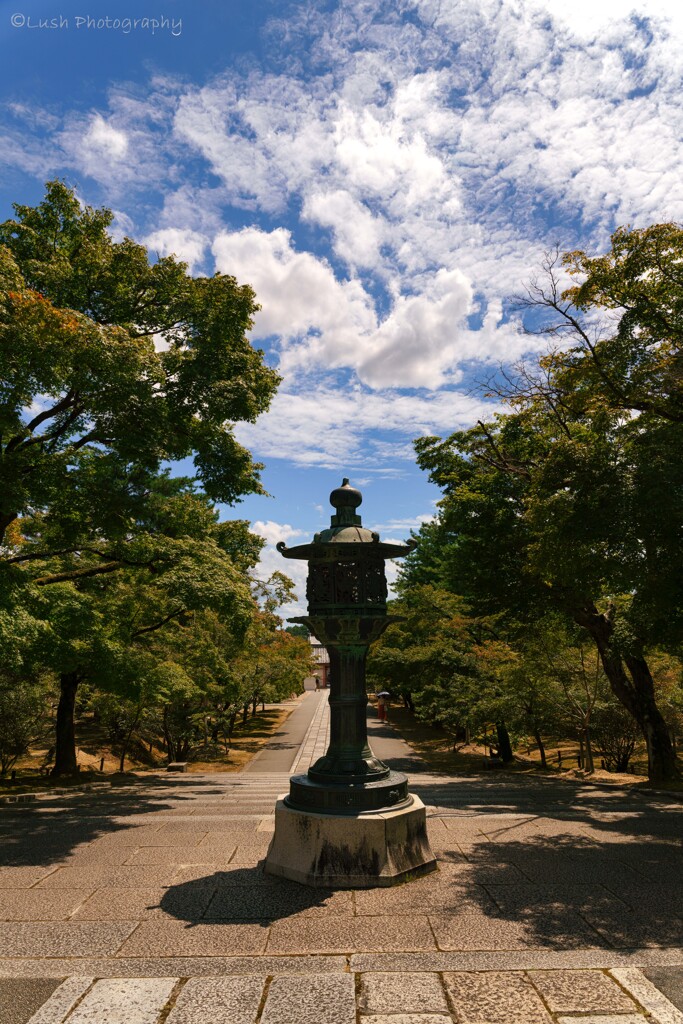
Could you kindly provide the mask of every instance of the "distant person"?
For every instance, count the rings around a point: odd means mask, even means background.
[[[377,699],[377,714],[380,721],[385,722],[387,721],[387,701],[385,695],[379,695]]]

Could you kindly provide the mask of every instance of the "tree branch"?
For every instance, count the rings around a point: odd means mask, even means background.
[[[157,630],[170,621],[175,618],[186,612],[187,608],[181,607],[167,616],[156,624],[139,629],[132,634],[132,638],[135,639],[144,634],[152,632]]]
[[[10,440],[7,445],[5,451],[10,453],[21,445],[26,443],[25,439],[34,432],[37,427],[47,420],[65,411],[74,403],[77,397],[77,392],[72,390],[67,393],[62,400],[50,409],[45,410],[28,423],[20,434]]]
[[[61,573],[53,574],[37,578],[35,582],[38,586],[43,586],[65,581],[69,581],[92,577],[98,575],[111,573],[123,567],[124,563],[121,561],[113,561],[103,565]]]

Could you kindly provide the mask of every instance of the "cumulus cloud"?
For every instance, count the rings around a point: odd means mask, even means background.
[[[421,294],[396,297],[387,316],[379,321],[372,298],[358,279],[339,280],[328,262],[294,249],[290,234],[282,228],[269,233],[252,227],[235,233],[223,233],[214,240],[213,251],[219,271],[233,273],[253,285],[262,308],[255,318],[254,338],[276,335],[282,338],[281,369],[285,371],[351,368],[362,382],[376,388],[396,387],[433,388],[460,380],[459,364],[475,359],[488,362],[516,356],[529,349],[530,340],[502,321],[502,306],[498,301],[487,308],[482,330],[470,330],[466,318],[478,309],[472,284],[461,271],[441,269],[425,280]]]
[[[305,615],[307,610],[305,599],[308,567],[306,562],[294,559],[286,560],[276,548],[277,542],[284,541],[287,545],[293,539],[302,537],[304,531],[296,529],[290,525],[269,520],[252,522],[250,528],[253,532],[265,538],[266,544],[261,553],[255,576],[264,581],[277,571],[287,576],[294,582],[296,600],[282,609],[281,614],[286,617]]]
[[[295,528],[288,524],[282,524],[271,520],[265,521],[258,520],[252,523],[250,527],[251,531],[264,538],[269,545],[275,547],[278,542],[288,542],[295,538],[302,536],[303,531]]]
[[[162,256],[174,255],[188,264],[188,268],[191,274],[202,262],[210,240],[200,233],[187,228],[164,228],[150,234],[144,240],[144,244],[151,250]]]
[[[119,160],[125,157],[128,151],[128,139],[126,133],[116,128],[105,120],[99,115],[95,115],[89,129],[84,138],[84,148],[91,151],[93,155],[114,160]]]

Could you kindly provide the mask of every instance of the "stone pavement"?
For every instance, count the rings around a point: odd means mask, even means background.
[[[683,1010],[676,1008],[683,969],[683,869],[681,803],[668,795],[489,773],[457,778],[435,775],[416,768],[411,787],[428,806],[430,837],[440,871],[396,888],[349,892],[313,890],[264,875],[260,866],[271,836],[275,796],[287,789],[287,773],[245,772],[234,774],[147,777],[109,791],[74,792],[0,810],[0,1024],[308,1024],[509,1024],[683,1023]],[[310,695],[318,704],[291,770],[302,771],[326,739],[326,695]],[[395,764],[413,759],[390,731],[374,727],[373,749],[382,757],[385,741]]]

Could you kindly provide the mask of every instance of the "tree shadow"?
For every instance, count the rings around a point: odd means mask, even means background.
[[[483,916],[499,921],[502,943],[508,933],[512,940],[524,944],[566,949],[595,946],[618,948],[683,946],[683,825],[680,806],[672,806],[668,795],[603,792],[566,784],[535,787],[506,784],[454,786],[448,806],[444,806],[444,787],[417,783],[412,788],[428,803],[442,805],[430,808],[432,849],[443,866],[444,909],[457,914],[458,900],[473,900]]]
[[[67,794],[44,797],[28,805],[11,805],[0,810],[0,867],[30,866],[47,867],[62,861],[74,850],[106,835],[145,825],[144,815],[178,809],[179,801],[192,801],[195,794],[178,792],[179,785],[192,785],[191,777],[181,783],[177,778],[164,777],[130,781],[114,787],[105,795],[100,791],[72,791]],[[213,787],[202,790],[202,796],[225,795],[225,789]],[[135,821],[140,815],[144,820]]]

